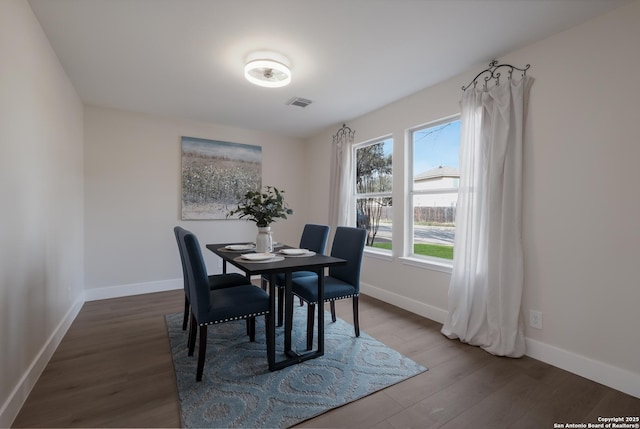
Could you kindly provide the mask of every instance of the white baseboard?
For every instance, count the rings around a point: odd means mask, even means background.
[[[526,338],[526,343],[527,355],[533,358],[570,372],[620,391],[636,397],[640,398],[640,374],[636,373],[598,361],[589,358],[557,347],[528,338]]]
[[[10,427],[37,381],[74,320],[80,311],[84,302],[82,294],[72,305],[61,321],[56,327],[27,369],[0,409],[0,428],[6,428]]]
[[[173,290],[183,289],[183,278],[173,279],[158,281],[113,286],[89,289],[85,289],[85,301],[91,301],[122,297]]]
[[[636,373],[598,361],[589,358],[530,338],[526,338],[526,355],[538,360],[583,377],[636,397],[640,398],[640,374]],[[361,291],[365,294],[440,323],[444,323],[448,315],[447,311],[361,282]]]
[[[447,311],[401,295],[382,289],[361,282],[361,286],[360,290],[364,294],[388,303],[403,309],[440,323],[444,323],[448,314]]]

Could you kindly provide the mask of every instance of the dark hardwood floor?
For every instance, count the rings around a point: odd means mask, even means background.
[[[597,423],[598,417],[636,416],[640,415],[640,399],[622,393],[527,357],[520,359],[501,358],[490,355],[480,349],[449,340],[439,333],[442,325],[364,295],[360,301],[361,328],[374,337],[429,368],[427,372],[303,423],[300,427],[399,428],[553,428],[555,423]],[[43,373],[14,422],[13,427],[178,427],[180,423],[178,401],[164,315],[182,311],[183,299],[182,290],[92,302],[85,304]],[[351,323],[352,319],[350,300],[337,302],[338,316]]]

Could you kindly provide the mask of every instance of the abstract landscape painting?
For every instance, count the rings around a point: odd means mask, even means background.
[[[259,190],[261,186],[261,160],[262,148],[258,146],[203,139],[190,137],[182,137],[182,220],[225,219],[228,211],[236,207],[237,203],[248,190]]]

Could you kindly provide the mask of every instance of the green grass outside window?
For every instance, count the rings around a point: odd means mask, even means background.
[[[414,245],[414,254],[435,257],[453,260],[453,246],[442,245],[434,244],[429,244],[419,243]],[[391,250],[391,243],[374,243],[373,247]]]

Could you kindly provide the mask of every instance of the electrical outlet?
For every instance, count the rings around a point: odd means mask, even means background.
[[[530,310],[530,312],[529,325],[533,328],[538,329],[542,329],[542,312],[534,310]]]

